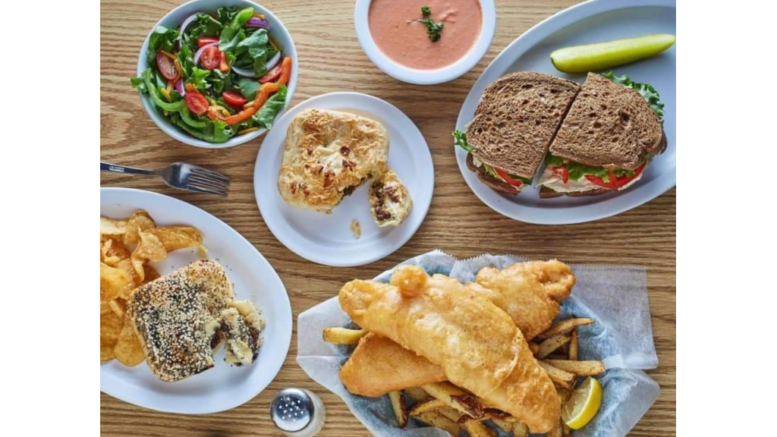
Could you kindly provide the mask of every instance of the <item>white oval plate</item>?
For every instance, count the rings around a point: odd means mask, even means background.
[[[668,150],[655,158],[642,177],[634,186],[622,192],[593,196],[540,199],[538,187],[527,187],[517,196],[501,194],[489,188],[478,180],[477,175],[466,167],[466,152],[455,146],[458,165],[465,180],[474,193],[487,205],[499,213],[519,221],[540,224],[569,224],[591,221],[615,215],[638,206],[653,199],[676,185],[676,45],[659,56],[633,64],[614,68],[614,72],[619,75],[626,74],[636,81],[650,83],[658,90],[665,105],[664,128],[668,142]],[[655,33],[676,34],[676,2],[672,0],[595,0],[569,8],[543,21],[519,37],[497,56],[478,79],[465,100],[457,120],[456,129],[462,130],[473,117],[478,102],[485,88],[500,77],[508,73],[518,71],[536,71],[583,82],[585,75],[568,75],[555,69],[548,56],[556,48]]]
[[[394,106],[378,98],[360,93],[338,92],[318,96],[301,103],[285,114],[267,135],[258,154],[254,174],[254,187],[258,206],[267,226],[279,241],[299,256],[320,264],[339,267],[364,265],[383,258],[403,246],[415,233],[425,218],[431,202],[434,183],[434,167],[428,145],[419,130],[407,116]],[[400,226],[379,228],[374,222],[370,210],[368,198],[369,181],[342,200],[330,215],[290,206],[282,198],[276,186],[288,127],[295,116],[302,111],[309,108],[328,109],[354,113],[382,122],[388,131],[390,140],[389,163],[407,188],[413,200],[413,207],[410,214]],[[358,240],[349,228],[353,218],[360,223],[362,234]]]
[[[234,408],[252,399],[266,388],[278,373],[289,350],[292,330],[292,316],[289,298],[282,282],[267,260],[244,238],[226,224],[203,210],[182,201],[163,195],[146,191],[120,188],[101,188],[101,215],[116,218],[126,218],[139,209],[146,209],[158,225],[187,225],[197,227],[201,232],[210,257],[222,265],[233,283],[236,299],[250,300],[260,309],[267,322],[262,346],[256,362],[250,366],[232,367],[224,362],[224,348],[215,355],[216,367],[179,382],[171,383],[160,381],[144,363],[133,368],[127,367],[115,360],[100,366],[100,383],[101,391],[122,400],[145,408],[172,413],[201,414],[218,412]],[[153,265],[163,274],[167,274],[198,259],[196,249],[171,252],[167,259]]]

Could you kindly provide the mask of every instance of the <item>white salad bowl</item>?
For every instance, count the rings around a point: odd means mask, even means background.
[[[368,16],[372,0],[356,0],[354,19],[355,27],[358,40],[363,50],[372,63],[385,73],[401,81],[413,84],[424,85],[432,85],[448,82],[461,76],[476,66],[489,49],[496,30],[496,9],[494,0],[477,0],[481,8],[482,23],[480,35],[470,50],[461,58],[452,64],[438,69],[425,70],[408,67],[397,62],[388,57],[377,45],[372,36],[369,26]]]
[[[271,12],[259,4],[246,0],[193,0],[179,6],[168,13],[156,23],[142,45],[137,66],[138,77],[149,67],[146,57],[150,36],[159,25],[168,28],[178,28],[185,19],[196,12],[215,12],[218,8],[234,6],[240,8],[253,7],[256,12],[263,14],[270,25],[269,34],[282,47],[284,55],[292,57],[292,71],[287,87],[286,107],[276,115],[276,120],[288,109],[293,97],[297,83],[299,66],[296,49],[289,32],[280,20]],[[243,144],[264,134],[268,130],[263,128],[250,133],[234,137],[226,142],[217,144],[205,141],[192,137],[174,125],[156,109],[150,97],[139,93],[143,107],[148,115],[161,130],[174,139],[189,145],[205,148],[227,148]]]

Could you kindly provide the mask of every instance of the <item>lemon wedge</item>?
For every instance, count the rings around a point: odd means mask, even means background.
[[[589,376],[579,387],[574,390],[570,398],[562,408],[562,419],[569,428],[576,430],[580,429],[590,422],[597,413],[601,405],[602,399],[602,387],[598,380]]]

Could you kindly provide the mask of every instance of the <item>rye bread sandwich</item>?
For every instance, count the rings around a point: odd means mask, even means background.
[[[518,194],[524,186],[530,185],[541,164],[556,133],[580,88],[577,83],[546,74],[531,72],[517,72],[502,77],[487,87],[480,100],[473,119],[467,126],[466,132],[455,131],[456,144],[468,152],[467,167],[477,174],[479,179],[494,190],[510,194]]]
[[[656,91],[651,85],[632,82],[627,76],[615,76],[608,72],[604,76],[590,72],[555,137],[545,158],[546,167],[539,181],[541,198],[600,194],[626,189],[638,181],[652,158],[663,151],[667,144],[662,124],[663,106]]]

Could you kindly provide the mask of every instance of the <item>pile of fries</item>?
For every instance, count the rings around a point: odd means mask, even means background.
[[[497,432],[492,428],[484,423],[490,421],[505,432],[516,437],[528,437],[529,429],[516,418],[504,412],[488,406],[486,402],[469,392],[448,382],[441,382],[388,393],[399,427],[405,427],[411,418],[446,431],[455,437],[463,430],[471,437],[497,437]],[[589,318],[571,318],[555,324],[536,338],[538,342],[528,342],[532,352],[555,385],[563,406],[570,398],[579,378],[598,375],[605,371],[602,361],[579,361],[577,327],[594,324],[594,320]],[[323,335],[324,341],[338,345],[356,345],[368,331],[335,327],[325,329]],[[548,437],[571,436],[572,430],[561,421],[550,433]],[[412,406],[408,407],[408,401],[412,402]]]
[[[101,363],[115,359],[127,366],[135,366],[145,361],[145,356],[139,339],[131,323],[127,320],[126,311],[127,302],[131,294],[137,287],[160,277],[159,273],[147,263],[164,260],[169,252],[195,246],[203,256],[205,252],[200,231],[192,227],[158,227],[147,211],[139,210],[127,219],[100,218],[100,343]]]

